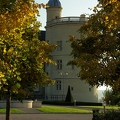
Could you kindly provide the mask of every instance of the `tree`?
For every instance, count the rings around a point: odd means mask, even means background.
[[[103,98],[106,103],[107,104],[111,105],[115,105],[119,103],[120,99],[120,93],[115,91],[111,89],[106,89],[103,93],[104,98],[103,96]]]
[[[55,64],[52,60],[52,59],[50,54],[56,46],[55,45],[51,45],[47,42],[38,40],[38,34],[41,23],[37,21],[36,16],[40,14],[38,12],[38,8],[44,5],[37,4],[34,0],[1,0],[0,3],[0,92],[6,99],[6,120],[10,120],[10,105],[11,97],[14,96],[18,99],[22,100],[23,98],[27,96],[28,91],[33,91],[34,89],[37,85],[42,86],[55,83],[54,82],[54,80],[50,79],[50,78],[44,71],[44,63],[47,62]]]
[[[112,100],[113,96],[113,93],[111,89],[106,89],[103,93],[103,97],[104,95],[103,100],[104,102],[105,100],[106,104],[108,104],[108,105],[113,103],[113,98]],[[109,102],[110,102],[110,103],[109,104]]]
[[[98,4],[94,9],[94,14],[90,15],[89,20],[84,24],[82,26],[79,30],[80,35],[81,39],[77,39],[72,35],[70,38],[71,45],[72,49],[71,55],[73,58],[73,60],[69,61],[68,65],[72,65],[71,64],[75,65],[80,68],[79,77],[80,75],[81,79],[86,80],[91,86],[97,85],[97,86],[105,84],[106,86],[110,85],[113,88],[118,90],[120,87],[120,14],[120,1],[118,0],[98,0]]]

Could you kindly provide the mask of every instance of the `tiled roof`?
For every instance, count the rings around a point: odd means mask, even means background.
[[[49,0],[48,5],[50,6],[61,7],[61,4],[59,0]]]

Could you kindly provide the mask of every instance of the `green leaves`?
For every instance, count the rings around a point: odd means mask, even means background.
[[[18,75],[17,77],[17,80],[20,81],[21,81],[21,79]]]
[[[18,90],[21,86],[19,83],[16,83],[15,86]]]

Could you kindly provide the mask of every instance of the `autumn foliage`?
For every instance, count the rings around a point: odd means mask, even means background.
[[[70,37],[70,39],[72,50],[71,55],[74,59],[67,64],[73,64],[80,68],[79,77],[80,75],[81,79],[86,80],[91,86],[97,85],[97,86],[105,84],[106,86],[109,85],[113,88],[118,90],[120,87],[120,1],[118,0],[98,0],[98,4],[94,9],[94,14],[93,14],[89,16],[89,20],[84,24],[82,26],[79,30],[80,35],[81,39],[77,39],[73,36]]]
[[[47,42],[38,40],[39,26],[40,28],[41,23],[37,20],[37,16],[39,16],[38,8],[44,7],[46,6],[42,4],[38,4],[33,0],[0,0],[0,94],[7,99],[7,113],[6,120],[9,120],[9,116],[10,100],[11,96],[15,95],[16,94],[17,99],[23,99],[23,97],[26,97],[28,91],[33,91],[36,87],[37,85],[42,86],[55,83],[54,82],[54,80],[50,79],[50,78],[44,71],[44,63],[48,63],[47,62],[55,64],[52,60],[50,53],[55,49],[56,45],[51,45]]]

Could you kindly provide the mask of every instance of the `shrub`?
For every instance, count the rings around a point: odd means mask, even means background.
[[[61,101],[55,100],[57,101],[53,100],[45,100],[47,101],[43,101],[42,104],[56,105],[60,105],[64,106],[68,105],[69,106],[73,106],[75,104],[70,102]],[[98,103],[86,102],[81,102],[77,101],[76,104],[78,106],[102,106],[102,103]]]
[[[105,115],[104,113],[100,113],[98,114],[96,119],[94,120],[120,120],[120,111],[116,111],[112,110],[113,111],[106,111]]]

